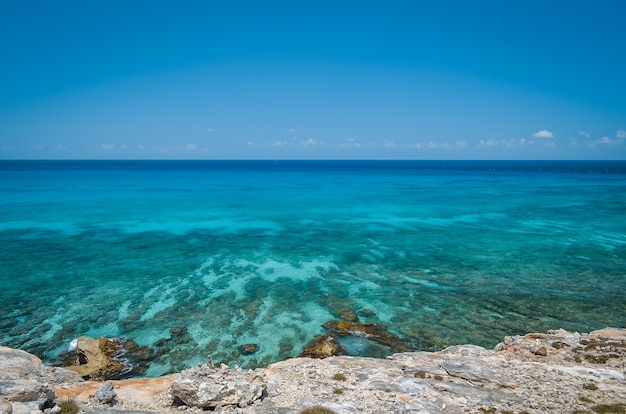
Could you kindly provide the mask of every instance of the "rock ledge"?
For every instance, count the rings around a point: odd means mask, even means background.
[[[59,368],[45,367],[38,358],[21,351],[0,346],[0,413],[18,413],[53,412],[55,399],[77,399],[84,413],[162,413],[210,411],[224,413],[297,413],[307,407],[323,406],[337,413],[567,413],[622,412],[626,409],[626,329],[606,328],[586,334],[573,333],[562,330],[507,337],[492,350],[470,345],[453,346],[438,352],[408,352],[395,354],[386,359],[335,356],[324,359],[295,358],[273,364],[264,369],[244,370],[223,365],[217,369],[210,363],[197,365],[176,375],[158,378],[135,378],[113,381],[115,405],[98,403],[94,397],[102,382],[84,381],[75,373]]]

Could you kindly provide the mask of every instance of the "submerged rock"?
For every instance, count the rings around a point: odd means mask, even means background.
[[[351,321],[334,321],[325,322],[322,326],[333,333],[340,336],[349,336],[364,337],[371,340],[390,347],[395,352],[407,352],[413,349],[411,345],[406,341],[387,331],[387,327],[384,325],[367,323],[363,323]]]
[[[319,359],[334,356],[347,355],[348,353],[346,349],[338,342],[337,338],[332,335],[316,335],[313,339],[306,344],[303,351],[300,356]]]
[[[258,345],[253,343],[249,343],[251,344],[243,344],[238,346],[237,348],[239,352],[240,353],[244,355],[250,355],[256,353],[258,349]]]

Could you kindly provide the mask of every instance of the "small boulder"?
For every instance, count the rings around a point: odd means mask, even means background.
[[[218,369],[208,364],[199,364],[189,369],[182,371],[171,386],[169,391],[175,402],[191,407],[198,407],[204,409],[214,410],[219,406],[234,406],[243,407],[249,405],[267,395],[265,373],[261,370],[243,370],[239,368],[232,370],[227,366],[223,365]]]
[[[95,401],[101,404],[113,405],[117,396],[114,390],[114,386],[113,382],[108,382],[108,383],[100,385],[94,396]]]

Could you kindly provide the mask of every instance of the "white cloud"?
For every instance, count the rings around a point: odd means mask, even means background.
[[[127,145],[123,145],[119,148],[123,149],[127,149],[128,148]]]
[[[146,146],[145,148],[143,145],[138,145],[137,148],[139,150],[145,150]]]
[[[253,141],[248,141],[247,144],[249,146],[254,146],[256,143]]]
[[[383,142],[383,146],[386,148],[396,148],[397,146],[396,142],[385,140]]]
[[[62,151],[67,149],[66,145],[60,144],[56,146],[55,149],[56,150]]]
[[[111,150],[115,148],[115,145],[113,144],[102,144],[101,147],[102,149],[107,150]]]
[[[295,131],[295,129],[291,128],[289,128],[288,131],[290,133],[294,133]]]
[[[197,147],[195,144],[188,144],[182,149],[185,151],[196,151]]]
[[[590,133],[580,130],[582,131],[578,131],[578,133],[582,136],[586,138],[590,138]]]
[[[622,139],[626,139],[626,130],[618,130],[616,133],[616,137]]]
[[[277,147],[281,147],[289,144],[288,142],[284,141],[275,141],[268,144],[271,146]]]
[[[312,146],[316,145],[316,141],[314,139],[310,138],[307,140],[302,142],[303,146]]]
[[[214,129],[212,128],[208,128],[208,132],[211,133],[209,132],[214,132]]]
[[[488,139],[490,140],[482,140],[482,138],[479,142],[479,146],[484,147],[491,147],[496,146],[499,144],[497,140],[493,138]]]
[[[554,137],[553,133],[545,129],[533,133],[535,134],[531,135],[535,138],[552,138]]]
[[[612,139],[607,136],[605,136],[597,140],[586,143],[588,147],[595,148],[599,146],[608,147],[613,147],[621,145],[625,144],[624,143],[624,139],[619,138],[617,139]]]

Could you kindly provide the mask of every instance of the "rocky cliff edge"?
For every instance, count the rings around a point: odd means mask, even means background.
[[[597,413],[626,413],[626,329],[606,328],[601,330],[582,334],[557,330],[546,333],[507,337],[492,350],[470,345],[453,346],[438,352],[407,352],[380,359],[340,356],[323,359],[295,358],[273,364],[264,369],[244,370],[237,367],[213,366],[210,360],[175,375],[157,378],[134,378],[109,382],[86,381],[74,371],[44,366],[36,355],[0,346],[0,414],[61,413],[60,402],[70,399],[76,401],[80,410],[88,414],[115,413],[119,414],[191,412],[250,413],[300,413],[316,406],[320,413]]]

